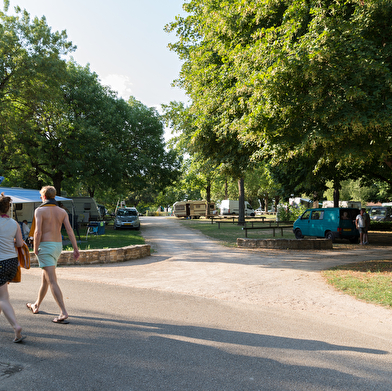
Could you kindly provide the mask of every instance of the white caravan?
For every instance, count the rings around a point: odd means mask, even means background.
[[[220,206],[220,214],[223,215],[238,215],[239,213],[239,201],[237,200],[222,200]],[[246,201],[244,201],[245,211],[245,216],[255,216],[255,211],[250,204]]]

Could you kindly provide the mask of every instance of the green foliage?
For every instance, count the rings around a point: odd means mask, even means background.
[[[226,164],[231,177],[240,178],[249,167],[252,160],[268,161],[282,187],[282,195],[293,192],[322,193],[326,180],[334,180],[337,191],[343,179],[365,177],[391,183],[392,153],[391,112],[392,102],[391,49],[388,38],[391,32],[392,2],[382,0],[335,2],[314,0],[274,1],[235,0],[228,2],[191,0],[183,5],[188,17],[180,18],[166,27],[168,31],[176,31],[179,40],[170,46],[184,62],[177,85],[185,89],[192,102],[189,112],[193,119],[193,129],[189,140],[202,156],[218,164]]]
[[[392,195],[389,185],[384,182],[375,181],[369,185],[369,181],[364,181],[362,178],[357,180],[349,180],[341,182],[340,199],[343,200],[348,200],[361,201],[364,206],[368,202],[376,201],[383,202],[388,202]],[[325,199],[332,201],[333,199],[333,189],[334,185],[333,182],[327,182],[326,184],[327,190],[323,193]]]
[[[0,11],[0,125],[2,129],[0,136],[0,173],[7,178],[8,184],[39,189],[43,184],[53,184],[60,195],[62,188],[70,195],[83,194],[94,196],[97,191],[102,200],[116,192],[136,204],[143,197],[153,197],[178,177],[180,163],[176,153],[165,149],[163,122],[156,110],[145,106],[132,97],[127,103],[108,88],[101,85],[97,75],[89,70],[89,66],[81,67],[72,61],[66,62],[61,58],[75,49],[68,40],[65,32],[52,32],[44,18],[31,20],[28,12],[17,9],[17,16],[11,17]]]
[[[392,231],[392,221],[375,221],[371,220],[369,230],[372,231]]]
[[[285,204],[280,204],[277,210],[277,220],[280,221],[294,221],[304,213],[307,208],[306,206],[302,205],[297,206],[291,205],[287,203],[283,203]]]

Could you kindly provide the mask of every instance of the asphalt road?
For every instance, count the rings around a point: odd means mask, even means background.
[[[252,251],[225,248],[191,230],[184,229],[176,221],[160,218],[142,218],[142,233],[155,252],[146,259],[120,264],[64,267],[58,269],[59,279],[70,315],[70,325],[60,325],[50,322],[59,311],[49,292],[39,315],[32,315],[25,307],[26,302],[34,300],[40,282],[40,269],[33,268],[23,274],[22,283],[10,285],[11,300],[27,338],[22,344],[12,344],[13,334],[4,316],[0,316],[0,390],[141,390],[378,390],[392,390],[392,318],[390,310],[357,301],[326,286],[318,273],[322,269],[336,264],[369,259],[392,259],[391,251],[386,248],[369,250],[316,252]]]

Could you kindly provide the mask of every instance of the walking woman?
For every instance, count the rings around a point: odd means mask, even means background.
[[[18,264],[17,251],[16,253],[15,245],[22,248],[23,242],[21,230],[19,224],[14,220],[8,216],[11,202],[11,198],[3,195],[5,194],[1,192],[0,199],[0,313],[3,312],[8,321],[14,329],[15,337],[13,341],[17,343],[22,342],[25,337],[22,336],[22,328],[17,322],[14,310],[9,300],[8,283],[13,280],[17,272]]]

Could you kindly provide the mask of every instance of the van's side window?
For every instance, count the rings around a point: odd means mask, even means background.
[[[303,215],[301,216],[301,220],[308,219],[309,219],[311,211],[305,211]]]
[[[311,218],[313,220],[322,220],[324,216],[324,211],[313,211]]]

